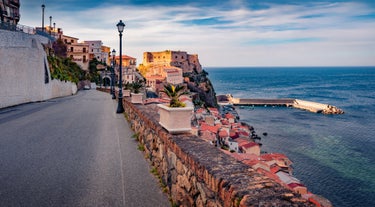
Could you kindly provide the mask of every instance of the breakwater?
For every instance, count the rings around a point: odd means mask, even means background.
[[[332,105],[308,101],[298,99],[286,98],[263,99],[236,98],[232,97],[229,93],[225,95],[218,95],[217,98],[219,104],[232,104],[236,106],[280,106],[291,107],[295,108],[309,111],[314,113],[333,114],[343,114],[344,111],[335,106]]]

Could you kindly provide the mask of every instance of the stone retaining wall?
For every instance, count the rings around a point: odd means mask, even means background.
[[[163,184],[172,198],[174,204],[181,206],[282,206],[315,206],[300,198],[300,196],[285,188],[269,178],[256,172],[251,168],[244,164],[225,154],[208,143],[195,136],[188,134],[171,135],[158,124],[159,117],[156,104],[144,105],[133,105],[125,97],[124,101],[125,115],[128,119],[132,128],[138,136],[140,144],[144,146],[146,159],[148,159],[160,175]]]
[[[56,80],[51,80],[47,57],[42,45],[41,41],[45,41],[46,38],[35,35],[25,34],[27,33],[0,30],[0,108],[30,102],[41,101],[53,98],[75,94],[77,91],[77,87],[75,83]]]

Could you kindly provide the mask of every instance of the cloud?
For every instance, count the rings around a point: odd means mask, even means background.
[[[62,27],[66,35],[78,37],[82,40],[102,40],[104,44],[118,50],[118,33],[115,25],[121,19],[125,22],[126,26],[124,34],[124,52],[137,58],[140,63],[144,51],[181,50],[199,54],[201,62],[204,66],[231,66],[310,65],[375,65],[375,12],[374,8],[364,3],[351,2],[331,3],[316,3],[312,2],[295,4],[278,4],[271,2],[255,5],[249,5],[246,1],[236,0],[220,6],[197,6],[197,4],[187,4],[179,6],[153,5],[144,4],[140,5],[129,4],[120,6],[106,3],[101,6],[78,10],[52,9],[46,16],[52,13],[58,27]],[[40,13],[37,8],[26,12],[27,20],[21,19],[24,24],[33,25],[39,25]]]

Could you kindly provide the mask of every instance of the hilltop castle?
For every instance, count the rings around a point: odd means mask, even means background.
[[[175,67],[182,69],[182,73],[190,73],[195,71],[198,73],[202,72],[202,67],[199,62],[198,55],[196,54],[189,54],[184,51],[176,51],[167,50],[159,52],[143,52],[143,62],[140,66],[141,73],[145,76],[148,72],[152,72],[152,68]]]
[[[165,82],[174,84],[178,84],[183,83],[183,79],[184,75],[192,73],[197,73],[197,74],[202,72],[202,67],[199,62],[198,55],[196,54],[189,54],[184,51],[176,51],[167,50],[159,52],[143,52],[143,61],[138,68],[141,73],[147,80],[146,84],[154,90],[160,87],[160,83]]]

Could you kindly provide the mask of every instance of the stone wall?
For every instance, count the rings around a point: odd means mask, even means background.
[[[125,114],[129,121],[132,128],[135,132],[141,145],[143,145],[145,150],[145,156],[157,171],[161,178],[161,181],[175,204],[179,206],[280,206],[315,206],[300,198],[300,196],[283,187],[269,178],[256,172],[251,168],[227,155],[208,143],[195,136],[188,134],[171,135],[158,124],[159,117],[156,104],[144,105],[133,105],[126,99],[124,99]]]
[[[41,101],[57,97],[71,95],[77,93],[77,88],[76,84],[69,82],[64,82],[57,80],[51,80],[47,57],[42,45],[40,41],[49,41],[45,38],[37,35],[32,35],[20,32],[15,32],[3,30],[0,30],[0,108],[30,102]]]

